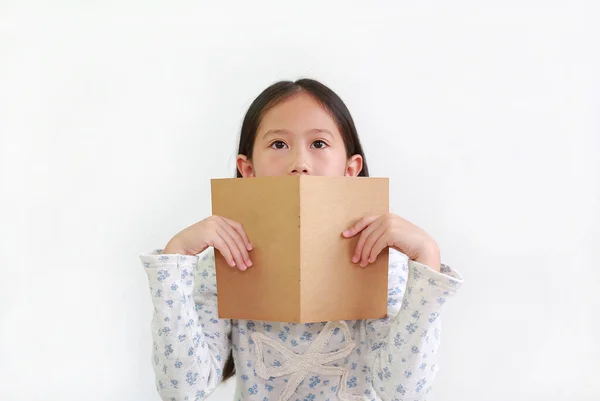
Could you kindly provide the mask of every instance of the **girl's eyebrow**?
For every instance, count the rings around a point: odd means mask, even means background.
[[[263,136],[263,138],[265,138],[271,135],[281,134],[285,135],[289,135],[293,133],[292,132],[288,130],[284,129],[271,129],[266,132]],[[333,137],[333,135],[329,130],[325,129],[318,128],[314,128],[304,132],[307,134],[313,134],[320,133],[328,135],[332,137]]]

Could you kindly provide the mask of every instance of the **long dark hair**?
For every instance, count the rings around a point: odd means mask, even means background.
[[[336,93],[320,82],[310,79],[301,79],[296,81],[279,81],[265,89],[251,104],[244,118],[239,141],[238,154],[245,155],[251,161],[258,128],[264,115],[268,110],[297,93],[304,91],[314,97],[330,114],[341,133],[345,146],[347,158],[357,154],[362,156],[363,160],[362,170],[358,174],[362,177],[368,177],[369,175],[366,159],[354,122],[346,105]],[[232,353],[230,353],[223,369],[223,382],[235,375],[235,366]],[[236,177],[241,178],[241,173],[236,169]]]

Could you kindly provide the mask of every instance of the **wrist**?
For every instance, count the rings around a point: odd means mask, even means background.
[[[184,250],[186,249],[180,245],[176,239],[177,238],[172,238],[167,244],[164,248],[162,253],[165,254],[180,254],[185,255],[188,253]]]
[[[439,272],[441,271],[441,260],[440,251],[438,246],[436,242],[432,242],[427,244],[419,255],[415,260],[417,262],[427,266],[436,271]]]

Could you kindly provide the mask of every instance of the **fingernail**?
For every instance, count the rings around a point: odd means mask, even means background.
[[[354,263],[357,263],[359,259],[355,254],[352,259],[353,264]]]
[[[345,230],[343,233],[344,236],[346,236],[350,234],[350,230]]]
[[[248,249],[249,251],[253,249],[252,244],[248,244]]]
[[[235,267],[236,265],[234,261],[229,261],[229,265],[232,267]]]
[[[240,270],[245,271],[247,268],[245,264],[243,264],[240,266]]]
[[[249,259],[248,259],[245,261],[247,266],[250,267],[252,266],[252,261]]]

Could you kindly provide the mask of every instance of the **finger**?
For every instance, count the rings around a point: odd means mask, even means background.
[[[252,265],[250,258],[248,253],[247,246],[239,232],[237,231],[225,221],[223,221],[223,227],[229,234],[235,243],[243,259],[245,265],[248,267]]]
[[[225,259],[228,264],[232,267],[235,267],[235,262],[232,254],[226,241],[224,240],[219,236],[217,236],[217,239],[213,241],[211,245],[219,251]]]
[[[381,221],[375,220],[370,225],[363,229],[359,238],[356,246],[354,255],[352,259],[353,263],[357,263],[360,261],[364,246],[367,239],[371,233],[375,230],[381,225]]]
[[[364,229],[370,224],[378,218],[380,216],[370,216],[362,218],[360,220],[345,231],[343,232],[343,236],[347,238],[353,237]]]
[[[368,260],[369,263],[373,263],[381,252],[388,246],[388,244],[384,235],[382,235],[373,246],[369,257]]]
[[[243,228],[241,224],[227,218],[223,218],[222,222],[225,228],[235,241],[241,253],[245,263],[248,267],[252,265],[252,262],[248,253],[251,246]]]
[[[381,237],[385,235],[385,226],[381,223],[376,229],[371,232],[369,236],[365,240],[364,245],[362,249],[360,265],[363,267],[368,265],[371,252],[374,245]]]
[[[223,217],[224,220],[237,232],[239,233],[242,238],[244,242],[246,250],[248,251],[252,251],[252,246],[242,224],[233,220]]]
[[[225,224],[224,224],[217,229],[217,233],[226,243],[232,255],[236,265],[238,269],[242,270],[246,270],[246,266],[238,245],[232,236],[232,234],[227,230],[227,226],[233,233],[234,231],[232,228]]]

